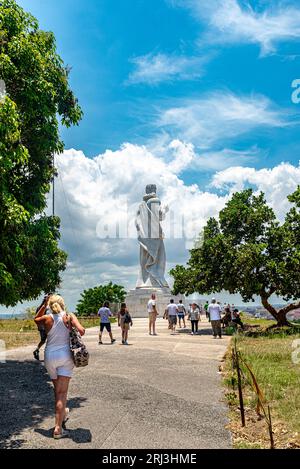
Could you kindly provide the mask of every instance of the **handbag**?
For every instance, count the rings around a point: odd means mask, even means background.
[[[68,314],[68,321],[70,333],[69,340],[70,345],[70,349],[74,363],[75,367],[84,367],[88,365],[89,361],[89,353],[82,339],[80,334],[76,328],[72,326],[70,317]]]

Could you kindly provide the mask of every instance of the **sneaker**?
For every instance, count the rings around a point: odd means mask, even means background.
[[[129,345],[127,341],[126,342],[125,340],[124,345],[127,345],[125,346]]]
[[[157,333],[153,333],[153,336],[157,336],[158,334]]]
[[[112,344],[116,342],[116,339],[112,339],[111,341],[111,345]]]
[[[34,358],[38,361],[39,361],[39,351],[37,348],[33,353]]]
[[[101,341],[100,340],[98,344],[101,345],[104,343]]]
[[[123,339],[122,342],[123,346],[125,343],[125,341]]]
[[[192,333],[191,331],[191,335],[194,335],[193,331]]]

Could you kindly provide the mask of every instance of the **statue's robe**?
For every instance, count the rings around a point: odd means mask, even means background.
[[[136,288],[151,287],[168,287],[168,283],[165,279],[166,256],[164,243],[163,239],[164,235],[161,226],[161,221],[163,218],[163,214],[160,205],[160,201],[157,197],[152,197],[140,204],[136,219],[136,226],[138,234],[138,239],[140,246],[140,270]]]

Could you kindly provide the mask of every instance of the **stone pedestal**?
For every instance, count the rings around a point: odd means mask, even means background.
[[[175,303],[179,303],[179,300],[182,299],[185,305],[184,296],[181,295],[177,296],[172,295],[170,288],[135,288],[137,289],[130,290],[126,297],[125,301],[129,311],[133,318],[143,318],[148,317],[147,309],[147,305],[152,293],[155,293],[156,297],[156,304],[159,315],[159,317],[162,317],[165,311],[166,307],[169,303],[171,298],[173,298]]]

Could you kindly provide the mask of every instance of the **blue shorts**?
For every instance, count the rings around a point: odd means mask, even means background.
[[[180,319],[184,319],[184,313],[178,313],[178,318]]]

